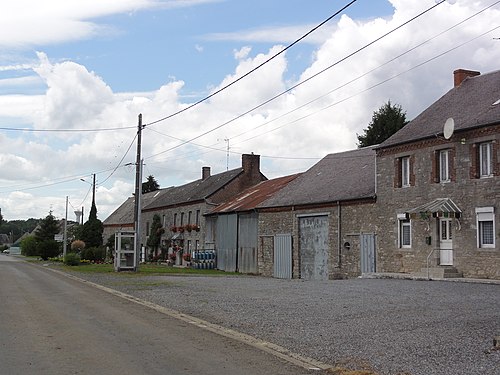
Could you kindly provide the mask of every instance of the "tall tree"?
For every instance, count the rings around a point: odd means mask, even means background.
[[[50,211],[46,217],[40,221],[39,226],[35,232],[35,238],[39,241],[54,240],[54,236],[59,232],[59,225],[57,221]]]
[[[97,217],[97,210],[95,202],[95,199],[93,199],[88,221],[84,223],[81,234],[82,239],[85,243],[87,248],[98,247],[102,245],[103,239],[103,225],[101,221]]]
[[[160,244],[162,234],[166,231],[164,229],[162,226],[160,215],[156,214],[153,217],[153,221],[152,221],[150,233],[147,242],[147,244],[151,249],[156,256],[158,248]]]
[[[154,176],[150,175],[147,177],[147,181],[142,183],[142,192],[143,194],[146,193],[159,190],[161,188],[160,187],[159,183],[155,180]]]
[[[389,99],[389,101],[373,113],[372,120],[362,135],[357,134],[359,148],[373,145],[380,144],[406,125],[409,121],[406,120],[406,113],[399,104],[392,105]]]

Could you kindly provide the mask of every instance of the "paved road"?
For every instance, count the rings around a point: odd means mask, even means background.
[[[240,342],[223,337],[162,314],[157,311],[117,297],[50,271],[4,255],[0,255],[0,374],[14,375],[19,374],[53,375],[82,374],[135,374],[274,374],[305,374],[309,372]]]

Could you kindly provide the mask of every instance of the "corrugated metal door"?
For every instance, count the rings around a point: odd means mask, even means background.
[[[239,272],[244,273],[249,273],[258,274],[257,246],[258,242],[258,217],[256,213],[250,214],[238,215],[238,262],[237,267]]]
[[[300,257],[300,262],[301,278],[308,280],[328,280],[329,275],[328,270],[328,215],[320,215],[322,216],[299,217],[299,235]]]
[[[274,237],[274,266],[273,275],[275,278],[288,279],[292,279],[292,236],[289,234],[279,234]]]
[[[230,215],[221,215],[217,217],[216,226],[216,237],[215,239],[217,255],[217,268],[229,272],[236,272],[237,268],[237,214],[232,214]]]
[[[360,263],[361,273],[371,273],[376,272],[376,264],[375,241],[375,234],[360,234],[360,252],[361,250]]]

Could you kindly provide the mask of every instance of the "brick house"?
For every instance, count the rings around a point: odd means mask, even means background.
[[[376,148],[377,192],[378,220],[379,224],[377,258],[379,272],[431,272],[438,277],[450,272],[462,274],[466,277],[500,278],[500,251],[498,242],[500,181],[500,71],[482,75],[478,72],[460,69],[454,72],[454,87],[402,129]]]
[[[289,183],[270,198],[258,205],[259,267],[261,275],[282,278],[297,278],[322,280],[360,275],[362,271],[375,271],[375,249],[377,222],[375,191],[375,150],[371,147],[328,155],[308,170]]]
[[[213,239],[214,229],[210,224],[207,228],[205,221],[204,214],[211,210],[216,206],[228,200],[245,189],[267,179],[260,171],[260,156],[252,154],[242,154],[242,167],[214,175],[211,175],[210,167],[203,167],[201,179],[179,186],[161,189],[156,197],[141,209],[141,226],[140,231],[142,244],[146,244],[147,238],[150,232],[150,228],[154,215],[159,215],[165,232],[161,239],[161,245],[164,249],[173,245],[181,247],[184,253],[202,249],[213,248]]]

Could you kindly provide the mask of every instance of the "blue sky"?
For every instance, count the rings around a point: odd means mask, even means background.
[[[73,207],[89,206],[88,185],[79,180],[97,174],[97,204],[100,219],[104,219],[133,191],[134,169],[124,165],[135,161],[135,128],[138,114],[142,113],[146,124],[176,112],[222,87],[261,63],[346,5],[349,1],[292,1],[170,0],[48,1],[19,0],[0,5],[0,171],[0,207],[6,220],[44,217],[51,209],[58,218],[64,214],[65,195]],[[270,63],[210,100],[169,120],[147,127],[143,133],[144,175],[153,174],[162,187],[180,184],[200,178],[202,166],[210,166],[213,174],[240,166],[242,153],[252,152],[261,155],[261,171],[270,178],[303,171],[327,154],[355,148],[358,134],[367,126],[374,111],[389,100],[402,105],[410,120],[452,87],[452,71],[458,68],[474,69],[486,73],[500,68],[499,28],[500,7],[495,0],[470,1],[400,0],[357,0],[338,16]],[[358,50],[363,49],[346,60],[266,105],[236,120],[243,113]],[[365,49],[367,44],[433,6],[432,10]],[[207,132],[193,142],[182,143]],[[20,127],[37,131],[20,131]]]

